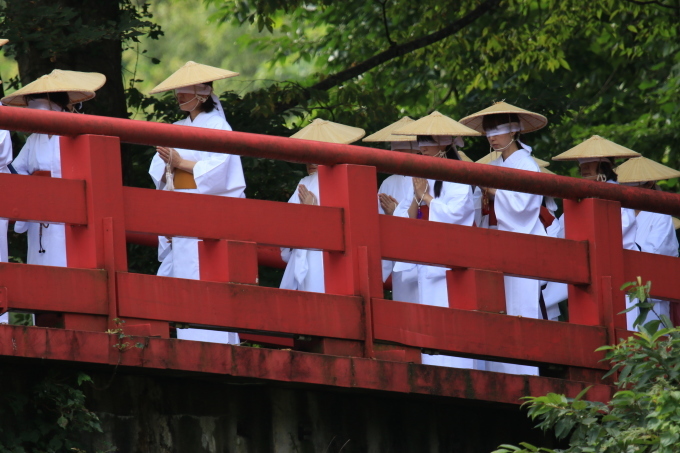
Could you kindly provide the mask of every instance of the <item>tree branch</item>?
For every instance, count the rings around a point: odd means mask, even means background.
[[[381,0],[375,0],[381,5],[382,9],[382,13],[383,21],[386,37],[387,40],[390,46],[391,47],[396,46],[396,42],[393,41],[390,36],[389,30],[386,13],[386,4],[387,0],[379,1]]]
[[[474,22],[485,14],[494,10],[499,6],[502,0],[486,0],[464,17],[437,31],[430,34],[399,45],[395,45],[384,51],[356,65],[331,75],[308,88],[308,90],[315,90],[326,91],[371,70],[384,63],[440,41],[458,32]],[[295,106],[291,103],[282,103],[277,106],[277,111],[281,112]]]

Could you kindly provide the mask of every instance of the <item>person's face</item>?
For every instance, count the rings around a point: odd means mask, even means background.
[[[639,186],[640,188],[649,189],[654,189],[656,183],[654,182],[656,181],[649,181],[644,183]]]
[[[420,149],[420,153],[423,155],[429,156],[433,156],[437,155],[440,151],[442,151],[447,147],[445,146],[421,146]]]
[[[309,175],[311,175],[317,172],[318,168],[318,166],[317,164],[307,163],[306,166],[308,174]]]
[[[188,112],[194,111],[201,102],[195,94],[191,93],[177,93],[177,99],[181,110]]]
[[[487,136],[490,146],[495,150],[501,150],[506,148],[511,142],[513,139],[514,135],[513,131],[508,133],[491,136]]]
[[[583,179],[592,180],[597,180],[598,173],[599,167],[600,162],[595,161],[593,162],[589,162],[580,164],[580,174]]]

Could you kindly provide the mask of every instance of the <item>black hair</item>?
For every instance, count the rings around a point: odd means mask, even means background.
[[[514,113],[500,113],[496,114],[484,115],[482,122],[482,126],[485,131],[495,128],[502,125],[512,123],[516,123],[521,124],[518,115]],[[517,144],[518,148],[523,148],[520,142],[520,131],[515,132],[513,138]]]
[[[206,101],[202,103],[199,107],[200,110],[205,113],[209,113],[211,112],[217,107],[215,102],[212,97],[213,96],[209,96]],[[213,87],[213,82],[211,81],[210,82],[206,82],[203,84]]]
[[[70,99],[67,92],[53,92],[51,93],[41,93],[31,94],[24,96],[27,104],[30,100],[43,99],[47,99],[52,102],[53,102],[62,108],[65,112],[70,101]]]
[[[444,157],[446,159],[461,160],[457,152],[455,152],[454,146],[455,145],[451,144],[446,147],[446,153]],[[435,197],[433,198],[438,198],[441,194],[443,183],[441,180],[436,180],[434,186],[434,193]]]
[[[601,162],[603,161],[598,162],[598,174],[602,174],[605,175],[607,181],[611,180],[616,181],[618,176],[614,171],[614,163],[612,158],[607,158],[607,162]]]

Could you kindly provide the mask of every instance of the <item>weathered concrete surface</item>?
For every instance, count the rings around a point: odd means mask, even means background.
[[[451,398],[335,388],[201,375],[142,371],[129,368],[97,367],[79,368],[94,378],[94,385],[86,385],[87,407],[99,414],[105,433],[86,439],[88,452],[93,452],[108,443],[125,453],[244,453],[381,452],[442,452],[471,453],[490,452],[500,444],[524,441],[550,446],[553,442],[536,431],[518,406],[471,402]],[[5,385],[15,382],[18,389],[24,381],[50,368],[74,369],[72,364],[14,359],[2,373]]]

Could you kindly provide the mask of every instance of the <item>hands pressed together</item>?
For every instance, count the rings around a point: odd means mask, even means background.
[[[298,188],[298,194],[301,204],[312,205],[319,205],[318,201],[316,197],[312,192],[307,189],[305,185],[300,184]]]
[[[393,215],[394,212],[399,202],[393,197],[387,194],[381,193],[377,196],[379,196],[379,202],[381,207],[386,215]]]

